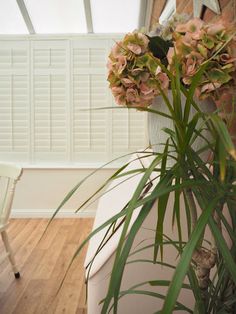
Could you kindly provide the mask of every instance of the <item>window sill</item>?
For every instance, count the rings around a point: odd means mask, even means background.
[[[85,169],[99,169],[97,168],[106,169],[116,169],[121,167],[121,166],[125,164],[120,162],[120,163],[115,162],[113,163],[108,163],[110,164],[102,163],[67,163],[69,164],[63,163],[44,163],[34,163],[36,164],[23,163],[19,164],[23,169],[42,170],[42,169],[49,170],[56,170]]]

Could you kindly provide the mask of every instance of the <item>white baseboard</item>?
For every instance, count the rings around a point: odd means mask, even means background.
[[[11,214],[11,218],[48,218],[52,217],[52,216],[55,211],[55,209],[12,209]],[[74,210],[68,209],[62,209],[57,213],[56,218],[94,218],[95,216],[96,210],[92,209],[88,209],[80,211],[77,213],[74,212]]]

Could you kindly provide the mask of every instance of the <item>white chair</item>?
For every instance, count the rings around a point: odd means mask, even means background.
[[[3,242],[6,250],[6,254],[0,258],[0,263],[7,257],[8,257],[12,266],[13,271],[15,275],[15,278],[20,278],[20,274],[16,265],[14,256],[8,238],[7,232],[6,230],[8,226],[9,222],[9,218],[11,210],[12,204],[15,188],[16,183],[19,178],[21,174],[22,170],[21,168],[14,165],[0,163],[0,230]]]

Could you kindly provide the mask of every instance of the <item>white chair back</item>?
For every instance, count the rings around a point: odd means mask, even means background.
[[[20,167],[10,164],[0,163],[0,228],[4,227],[7,223],[9,218],[13,199],[15,188],[16,183],[19,178],[21,174],[22,170]]]

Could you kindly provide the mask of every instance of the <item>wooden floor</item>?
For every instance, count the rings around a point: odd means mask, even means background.
[[[38,242],[47,224],[47,219],[12,219],[8,231],[9,237],[21,275],[20,279],[16,280],[13,274],[8,260],[4,261],[0,266],[0,314],[27,314],[36,313],[38,314],[47,313],[86,314],[85,294],[84,275],[83,266],[86,250],[83,250],[82,254],[78,256],[72,265],[61,288],[57,294],[56,294],[73,255],[79,244],[88,234],[92,226],[92,219],[55,219],[49,227],[46,233],[39,243]],[[0,240],[0,255],[4,249]]]

